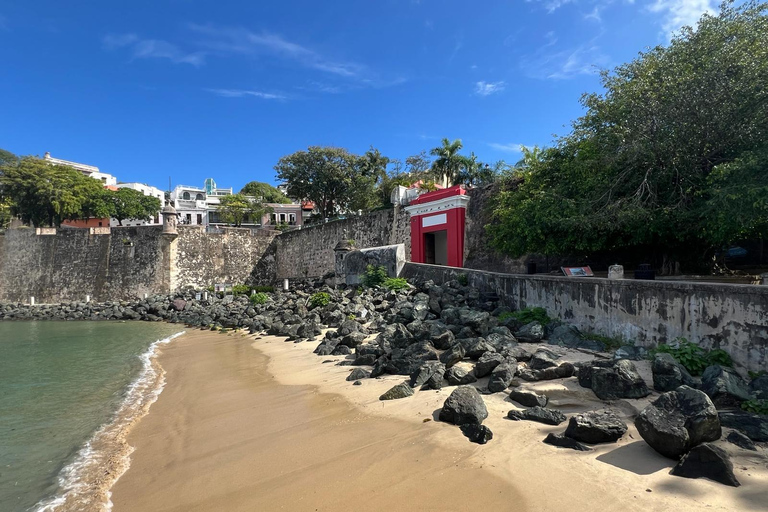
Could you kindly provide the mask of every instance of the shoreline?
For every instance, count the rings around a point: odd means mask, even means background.
[[[292,343],[278,337],[192,331],[162,352],[161,363],[169,367],[168,385],[151,411],[127,437],[134,448],[131,467],[113,487],[114,510],[209,510],[219,508],[238,510],[287,508],[279,496],[302,497],[287,509],[353,510],[373,472],[379,481],[393,473],[424,474],[424,467],[438,467],[441,479],[410,488],[409,497],[423,500],[426,511],[440,492],[454,493],[453,500],[441,509],[451,510],[471,486],[474,505],[492,506],[497,494],[506,498],[497,505],[503,510],[558,510],[576,504],[631,511],[700,510],[761,510],[768,476],[760,461],[734,453],[734,463],[743,486],[734,490],[708,480],[691,480],[667,475],[674,462],[660,456],[644,443],[630,422],[629,434],[617,444],[593,446],[593,451],[584,453],[555,448],[541,442],[547,433],[564,429],[528,422],[513,422],[502,418],[515,405],[500,394],[484,396],[490,414],[485,423],[494,431],[494,439],[482,446],[469,443],[457,427],[436,421],[437,412],[453,387],[420,393],[407,399],[380,403],[377,396],[404,379],[403,375],[364,380],[358,387],[344,379],[352,367],[334,365],[345,358],[338,356],[319,357],[312,353],[316,343]],[[553,404],[568,414],[598,403],[586,389],[543,381],[529,387],[550,393]],[[397,432],[386,438],[387,450],[376,451],[381,442],[369,442],[375,431],[394,427]],[[196,387],[202,368],[215,390]],[[306,467],[292,468],[314,455],[320,450],[319,458],[313,460],[309,479]],[[445,472],[451,473],[462,484],[445,485]],[[370,477],[355,481],[355,464]],[[269,474],[248,458],[269,462]],[[630,404],[617,404],[628,415],[635,412]],[[341,470],[346,476],[341,483],[332,480]],[[405,452],[405,459],[393,463],[399,452]],[[365,457],[364,450],[374,450],[377,456]],[[339,493],[349,493],[346,501],[337,499]],[[341,427],[346,438],[334,439]],[[346,442],[365,446],[350,450]],[[400,487],[408,484],[408,478],[395,482]],[[455,485],[461,485],[461,496],[456,497]],[[399,438],[408,440],[403,445],[393,444]],[[296,414],[297,407],[312,419]],[[262,418],[265,405],[271,417]],[[249,427],[267,431],[257,435]],[[203,406],[224,410],[211,412]]]
[[[139,356],[143,362],[138,374],[125,390],[123,399],[109,422],[101,425],[77,452],[72,461],[62,468],[56,477],[59,487],[57,493],[38,502],[33,508],[34,512],[65,512],[85,509],[100,510],[111,510],[111,489],[130,466],[130,457],[133,449],[126,441],[128,434],[149,412],[150,408],[160,395],[165,385],[165,373],[158,361],[162,346],[185,334],[184,330],[155,341]]]

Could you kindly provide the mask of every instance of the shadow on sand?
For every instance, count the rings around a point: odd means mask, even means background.
[[[597,460],[639,475],[649,475],[657,472],[663,470],[669,471],[675,464],[673,461],[662,456],[655,451],[643,441],[636,441],[613,450],[597,457]]]

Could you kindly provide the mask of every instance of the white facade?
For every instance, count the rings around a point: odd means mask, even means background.
[[[170,194],[170,198],[173,205],[179,215],[179,223],[189,225],[208,225],[208,210],[207,195],[204,188],[184,185],[177,185]]]
[[[44,155],[44,160],[52,164],[68,166],[73,168],[92,178],[100,180],[105,186],[115,186],[117,183],[117,179],[111,174],[100,172],[98,167],[60,159],[51,157],[50,152],[46,152]]]
[[[141,192],[145,195],[154,197],[159,199],[161,210],[164,203],[164,192],[158,188],[146,184],[138,183],[118,183],[116,188],[129,188]],[[143,226],[162,225],[162,217],[160,214],[160,210],[150,220],[124,219],[122,226]],[[120,225],[116,219],[110,219],[110,226],[114,227]]]

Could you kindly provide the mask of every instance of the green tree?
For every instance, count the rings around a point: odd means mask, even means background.
[[[0,167],[7,165],[14,165],[18,163],[19,157],[9,151],[0,148]]]
[[[261,223],[261,216],[270,210],[260,202],[250,198],[242,194],[232,194],[221,197],[219,206],[217,210],[224,221],[237,227],[250,221],[254,223]]]
[[[254,197],[258,199],[263,203],[271,203],[288,204],[292,202],[287,196],[275,187],[267,183],[255,181],[251,181],[244,186],[240,191],[240,194]]]
[[[160,211],[161,203],[159,199],[151,196],[145,195],[140,191],[128,188],[120,188],[116,191],[106,191],[106,199],[110,205],[110,217],[115,218],[122,227],[122,221],[127,219],[144,220],[150,220]]]
[[[380,167],[371,164],[371,158],[354,155],[342,148],[310,146],[306,151],[299,151],[281,158],[275,166],[278,179],[286,183],[289,196],[295,198],[314,202],[321,218],[330,218],[347,211],[361,209],[366,210],[376,203],[375,186],[379,177]]]
[[[0,177],[0,200],[10,202],[10,211],[12,215],[20,217],[24,222],[30,222],[35,226],[59,226],[62,221],[84,219],[106,211],[103,201],[104,190],[100,181],[93,179],[70,167],[49,164],[37,158],[24,157],[16,165],[4,165]]]
[[[466,166],[468,162],[459,152],[463,146],[461,139],[457,139],[452,141],[444,137],[441,146],[431,149],[430,154],[436,157],[431,166],[434,179],[448,184],[452,184],[458,182],[462,168]]]
[[[717,16],[703,15],[696,30],[685,28],[665,47],[655,47],[630,62],[602,75],[603,93],[582,96],[586,114],[575,122],[571,133],[559,139],[555,147],[524,156],[517,188],[502,191],[496,203],[495,222],[489,228],[497,247],[514,255],[537,252],[575,255],[617,249],[643,255],[665,273],[677,272],[681,262],[691,268],[711,259],[711,255],[738,238],[764,235],[764,202],[748,193],[761,190],[767,165],[764,148],[768,145],[768,66],[765,50],[768,46],[767,5],[751,2],[736,6],[731,2],[723,4]],[[720,194],[736,192],[752,199],[749,208],[746,201],[726,203]]]

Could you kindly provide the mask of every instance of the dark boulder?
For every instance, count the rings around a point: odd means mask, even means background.
[[[524,348],[519,346],[508,348],[503,349],[500,353],[507,358],[513,358],[519,362],[527,362],[531,360],[532,354]]]
[[[720,411],[719,418],[722,426],[735,429],[743,433],[753,441],[762,442],[768,442],[768,415],[763,415],[742,411]]]
[[[440,355],[439,360],[448,368],[449,368],[459,362],[464,358],[465,354],[465,350],[463,346],[459,343],[455,343],[451,347]]]
[[[341,337],[340,344],[348,347],[353,349],[362,344],[366,337],[366,335],[360,332],[355,332],[348,334]],[[303,331],[304,326],[301,326],[298,331]],[[311,330],[310,333],[307,337],[311,336]],[[299,337],[302,334],[299,332]]]
[[[752,380],[749,384],[749,391],[755,398],[760,399],[768,399],[768,374],[762,374]]]
[[[526,407],[533,407],[537,406],[544,407],[548,404],[548,397],[543,394],[539,394],[532,391],[512,390],[509,396],[510,399]]]
[[[573,449],[579,451],[591,451],[591,448],[571,438],[567,437],[562,434],[549,433],[543,442],[554,446]]]
[[[630,360],[623,359],[611,362],[609,366],[593,366],[591,369],[591,388],[597,397],[603,400],[613,400],[623,398],[641,398],[650,394],[650,391],[634,365]]]
[[[665,393],[644,409],[636,418],[635,425],[643,439],[660,454],[675,460],[700,443],[719,439],[721,435],[721,427],[717,412],[711,400],[702,392],[686,386],[682,386],[676,390]]]
[[[537,406],[522,411],[516,410],[510,410],[508,413],[507,418],[515,421],[526,420],[533,421],[549,425],[558,425],[565,421],[566,421],[566,416],[560,411],[556,409],[548,409]]]
[[[514,335],[519,342],[532,343],[540,343],[544,336],[544,328],[539,322],[533,321],[520,328]]]
[[[733,472],[733,465],[728,455],[723,449],[709,443],[705,443],[691,449],[671,471],[671,474],[687,478],[706,478],[730,486],[739,487],[740,485]]]
[[[570,377],[574,375],[576,371],[575,366],[569,362],[564,362],[556,367],[552,367],[541,370],[537,370],[525,369],[520,372],[520,377],[525,380],[530,381],[537,381],[552,380]]]
[[[493,353],[496,352],[495,348],[483,338],[467,339],[467,343],[463,343],[466,350],[466,356],[474,360],[478,360],[485,354],[489,352]]]
[[[473,371],[477,378],[481,378],[488,375],[500,364],[505,361],[505,357],[500,354],[493,352],[485,352],[478,360]]]
[[[432,336],[431,340],[433,345],[438,349],[443,350],[449,349],[455,341],[455,336],[450,330],[446,330],[435,336]]]
[[[472,442],[479,444],[485,444],[493,438],[493,433],[487,426],[470,423],[460,425],[460,428],[463,434]]]
[[[665,392],[674,390],[682,385],[686,385],[690,387],[695,387],[695,381],[686,369],[679,363],[675,360],[673,356],[667,353],[657,353],[652,364],[653,382],[654,389],[660,392]]]
[[[621,438],[627,431],[627,426],[623,420],[614,412],[609,410],[591,411],[575,415],[570,418],[568,426],[563,435],[584,443],[593,444],[614,442]]]
[[[178,298],[174,300],[173,301],[171,305],[171,306],[174,311],[182,311],[184,310],[187,303],[184,299]]]
[[[528,363],[528,367],[533,370],[542,370],[548,368],[557,367],[559,363],[556,360],[560,357],[549,350],[543,349],[538,349],[533,355]]]
[[[334,355],[348,355],[352,353],[350,348],[348,346],[339,344],[335,348],[332,352],[331,354]]]
[[[722,408],[733,407],[738,407],[741,402],[751,399],[748,387],[745,381],[734,370],[717,365],[707,367],[702,376],[701,390],[707,394],[712,400],[716,407]]]
[[[420,387],[426,383],[437,373],[441,382],[445,371],[445,365],[437,361],[430,361],[423,364],[414,372],[409,376],[411,377],[410,384],[412,388]]]
[[[747,450],[756,451],[757,449],[753,441],[748,437],[742,433],[733,429],[726,437],[727,441],[735,445]]]
[[[488,383],[488,391],[492,392],[500,392],[507,389],[514,378],[517,370],[517,363],[513,360],[509,361],[506,361],[496,366],[490,375]]]
[[[358,355],[353,363],[356,366],[373,366],[377,360],[377,356],[374,354],[366,354],[362,355]]]
[[[457,366],[453,366],[446,371],[444,375],[446,381],[452,386],[469,384],[477,381],[477,379],[473,373],[467,371],[463,368]]]
[[[445,422],[460,425],[470,423],[479,425],[487,418],[488,414],[487,409],[480,393],[472,386],[460,386],[454,390],[446,400],[439,414],[439,420]]]
[[[367,371],[361,368],[355,368],[346,378],[347,381],[355,381],[361,379],[370,377],[370,372]]]
[[[393,387],[378,398],[382,401],[405,398],[413,395],[413,390],[406,381]]]

